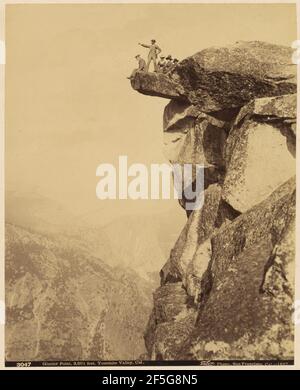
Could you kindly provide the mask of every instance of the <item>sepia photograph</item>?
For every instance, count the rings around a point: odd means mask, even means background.
[[[8,1],[4,8],[5,55],[4,94],[4,245],[5,289],[4,364],[6,368],[113,368],[178,367],[295,366],[296,351],[295,330],[300,321],[300,301],[296,294],[296,139],[297,117],[297,66],[300,61],[300,42],[297,38],[297,3],[214,3],[129,3],[125,2],[21,3]],[[196,384],[188,376],[181,384]],[[121,384],[109,377],[104,384]]]

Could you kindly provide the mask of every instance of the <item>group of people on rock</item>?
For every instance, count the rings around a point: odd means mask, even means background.
[[[176,58],[173,59],[171,55],[166,56],[168,57],[162,56],[160,56],[160,60],[158,63],[158,70],[156,71],[163,73],[167,73],[171,70],[174,69],[179,62],[180,61]]]
[[[133,78],[138,71],[149,72],[151,61],[153,64],[154,72],[161,73],[168,73],[176,67],[179,62],[180,61],[176,58],[173,59],[171,55],[166,56],[162,55],[160,56],[160,60],[157,62],[158,55],[162,52],[161,48],[157,44],[155,39],[152,39],[150,44],[145,44],[139,43],[140,46],[144,47],[149,49],[147,62],[142,58],[140,54],[136,55],[135,57],[138,62],[138,68],[133,71],[131,75],[128,79]]]

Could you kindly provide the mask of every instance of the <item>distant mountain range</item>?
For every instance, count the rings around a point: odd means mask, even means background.
[[[137,359],[146,352],[143,337],[152,305],[152,293],[158,285],[158,272],[165,261],[180,229],[179,223],[174,223],[170,214],[124,216],[103,226],[80,226],[76,219],[53,201],[40,197],[30,195],[25,197],[10,193],[6,198],[6,300],[7,310],[6,339],[6,360],[90,360]]]

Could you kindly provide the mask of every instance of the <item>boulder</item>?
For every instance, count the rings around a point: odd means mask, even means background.
[[[225,164],[223,156],[223,151],[227,135],[225,123],[203,113],[199,113],[199,115],[195,118],[188,116],[181,120],[175,123],[164,132],[164,153],[171,163],[188,164],[199,164],[205,167],[210,167],[215,166],[223,168]]]
[[[172,79],[182,85],[188,99],[191,103],[199,105],[204,112],[208,112],[243,106],[252,99],[256,98],[296,93],[296,66],[292,64],[292,48],[261,42],[255,41],[253,42],[240,42],[224,47],[214,47],[203,50],[181,62],[172,75]]]
[[[297,94],[291,94],[289,95],[285,95],[269,98],[269,97],[252,100],[252,101],[241,109],[237,117],[236,122],[238,122],[244,118],[248,114],[254,115],[258,115],[262,120],[269,122],[279,120],[285,123],[290,124],[296,122],[297,106]]]
[[[152,358],[160,360],[246,360],[284,360],[293,359],[294,346],[293,339],[293,320],[295,236],[294,231],[295,205],[295,177],[281,186],[265,200],[229,223],[225,223],[198,246],[192,260],[188,262],[184,272],[186,279],[195,277],[196,282],[165,281],[166,285],[158,289],[154,297],[154,308],[152,320],[152,328],[147,329],[147,337],[152,339]],[[198,301],[191,300],[193,288],[200,293]],[[185,246],[185,239],[180,242]]]
[[[217,219],[221,194],[221,187],[215,183],[209,187],[204,193],[204,205],[200,210],[196,210],[192,212],[174,247],[171,251],[169,260],[161,270],[161,282],[164,284],[169,281],[179,280],[182,281],[186,278],[187,273],[187,269],[195,256],[198,258],[199,253],[196,254],[198,248],[212,233],[215,227],[215,222]]]
[[[197,311],[189,305],[187,294],[180,283],[173,283],[160,287],[154,294],[155,306],[151,315],[149,321],[145,335],[145,342],[147,347],[149,358],[153,360],[174,360],[177,354],[180,350],[183,344],[188,340],[190,333],[193,329],[196,319]]]
[[[163,119],[163,131],[173,130],[173,127],[178,127],[181,121],[185,121],[188,118],[197,118],[198,115],[201,114],[201,110],[196,106],[186,102],[182,102],[177,100],[171,100],[166,106],[164,110]]]
[[[257,41],[248,42],[240,41],[224,47],[213,47],[205,49],[181,61],[173,70],[170,75],[151,73],[138,72],[132,82],[133,88],[144,94],[182,100],[197,105],[204,112],[213,112],[243,106],[255,98],[268,97],[296,93],[296,65],[292,64],[293,48]]]
[[[296,97],[287,95],[276,98],[268,98],[258,99],[243,108],[237,117],[235,123],[228,136],[225,148],[226,170],[222,198],[236,210],[240,212],[244,212],[263,200],[282,184],[295,174],[296,167],[295,156],[296,140],[291,128],[291,124],[285,122],[286,118],[295,118]]]
[[[203,185],[205,189],[211,184],[223,181],[225,161],[223,152],[229,127],[229,123],[215,118],[202,112],[195,106],[190,105],[172,100],[165,108],[164,115],[164,141],[163,150],[166,157],[172,164],[176,164],[182,167],[186,164],[192,164],[193,171],[191,176],[186,175],[183,188],[195,187],[196,173],[195,165],[203,167],[204,182]],[[187,201],[183,192],[183,198],[179,201],[183,208],[187,209],[187,214],[190,215],[187,205]]]
[[[194,360],[211,359],[293,359],[293,323],[292,319],[293,309],[295,238],[294,229],[295,207],[295,180],[291,179],[277,190],[267,199],[219,230],[212,238],[212,256],[206,275],[202,282],[204,287],[197,322],[188,343],[184,347],[179,356]]]

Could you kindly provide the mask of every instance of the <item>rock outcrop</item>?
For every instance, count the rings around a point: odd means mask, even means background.
[[[172,164],[201,164],[204,168],[204,202],[201,210],[187,211],[188,219],[161,272],[161,286],[154,294],[154,307],[144,334],[149,357],[154,360],[260,360],[293,360],[294,350],[292,317],[293,313],[295,257],[295,193],[296,115],[296,66],[291,63],[292,52],[290,48],[257,41],[253,42],[239,42],[227,47],[206,49],[182,61],[168,74],[137,73],[131,87],[142,93],[171,99],[164,111],[163,123],[165,155]],[[182,199],[179,204],[185,208],[187,203]]]
[[[207,112],[218,111],[235,107],[241,107],[254,98],[277,96],[294,93],[296,92],[296,66],[291,64],[292,48],[257,41],[251,42],[245,42],[241,41],[226,47],[208,48],[180,62],[178,66],[171,72],[170,76],[162,74],[158,75],[139,73],[132,81],[133,88],[140,92],[148,95],[159,96],[188,102],[194,104],[199,105],[202,111]]]
[[[290,126],[296,118],[296,94],[271,98],[257,99],[242,108],[230,132],[225,148],[226,172],[223,189],[223,198],[235,209],[244,212],[270,195],[272,191],[291,177],[295,172],[295,134]]]

